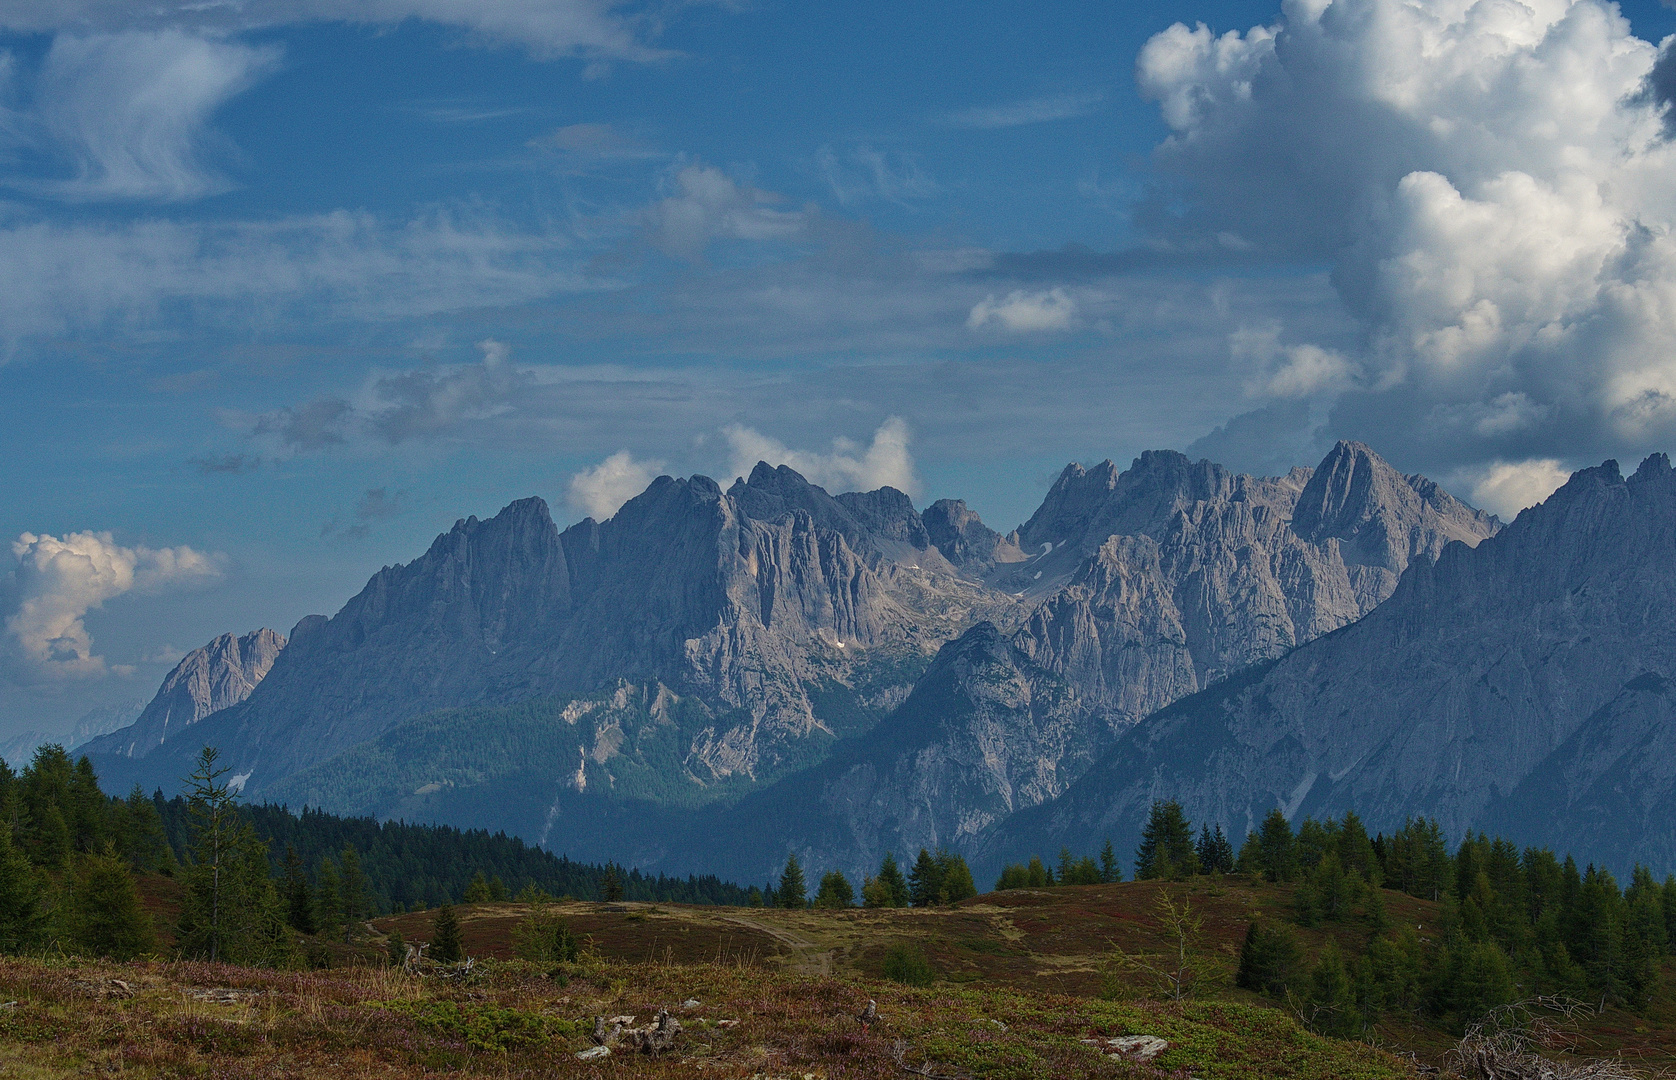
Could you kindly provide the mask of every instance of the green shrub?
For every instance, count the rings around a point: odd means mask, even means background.
[[[579,1026],[573,1022],[494,1005],[473,1003],[462,1005],[453,1001],[400,1001],[383,1003],[384,1007],[411,1016],[424,1028],[444,1038],[463,1042],[472,1049],[494,1052],[504,1052],[516,1046],[527,1045],[577,1033]]]
[[[910,986],[919,987],[929,986],[935,980],[935,972],[925,954],[918,946],[902,944],[890,946],[885,955],[883,972],[886,979]]]
[[[513,932],[514,952],[519,958],[540,963],[565,963],[577,961],[580,951],[580,944],[569,928],[566,920],[548,910],[545,904],[538,904],[529,916],[520,922]]]

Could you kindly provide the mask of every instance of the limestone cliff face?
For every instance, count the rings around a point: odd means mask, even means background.
[[[1434,562],[1446,544],[1458,539],[1471,545],[1495,532],[1500,523],[1491,515],[1461,503],[1424,476],[1401,476],[1363,444],[1340,442],[1314,472],[1297,501],[1292,518],[1293,529],[1301,538],[1319,545],[1335,538],[1359,606],[1366,612],[1390,595],[1405,567],[1418,557]]]
[[[978,514],[970,509],[963,500],[943,499],[935,502],[923,513],[922,520],[928,539],[945,559],[965,573],[980,578],[992,572],[1000,565],[1025,561],[1026,556],[1018,547],[1014,536],[1004,537],[984,524]]]
[[[88,739],[81,746],[84,752],[117,754],[126,757],[143,756],[172,737],[179,738],[186,729],[212,713],[244,701],[267,675],[286,644],[286,639],[266,628],[238,637],[228,633],[187,654],[165,678],[157,694],[131,724],[113,733]]]
[[[558,530],[540,499],[518,501],[490,520],[464,519],[412,564],[384,569],[334,617],[310,616],[248,699],[201,720],[192,745],[215,742],[255,796],[267,792],[369,812],[470,812],[472,826],[514,827],[482,815],[517,804],[517,823],[551,839],[607,804],[629,817],[684,807],[666,835],[692,830],[661,869],[720,869],[754,878],[770,867],[735,865],[736,854],[782,863],[788,845],[817,865],[861,870],[885,851],[972,844],[1014,814],[1060,797],[1137,721],[1223,677],[1346,627],[1387,597],[1402,571],[1494,533],[1498,524],[1419,478],[1402,476],[1365,447],[1339,444],[1319,467],[1272,478],[1245,476],[1171,452],[1144,453],[1131,468],[1068,466],[1029,523],[1003,538],[958,501],[940,501],[921,514],[894,488],[832,496],[788,468],[761,465],[726,489],[706,477],[661,477],[609,519]],[[185,775],[172,742],[99,764],[118,786]],[[490,741],[499,746],[493,771],[460,759]],[[369,761],[391,781],[364,799]],[[535,702],[529,715],[484,711]]]
[[[725,865],[732,850],[784,852],[755,822],[773,821],[812,864],[862,869],[884,852],[945,844],[966,849],[1013,814],[1062,795],[1132,724],[1232,672],[1275,658],[1361,618],[1391,590],[1343,558],[1347,547],[1385,571],[1429,558],[1454,538],[1475,542],[1496,531],[1497,521],[1453,500],[1420,477],[1404,477],[1365,447],[1343,442],[1315,470],[1297,469],[1281,479],[1244,476],[1170,452],[1144,453],[1130,469],[1068,467],[1020,537],[1028,562],[991,565],[990,579],[1036,600],[1024,623],[1007,632],[983,623],[948,645],[906,702],[861,744],[796,782],[795,791],[762,795],[772,814],[748,800],[731,823],[691,842]],[[959,552],[951,507],[927,532]],[[1319,512],[1300,535],[1293,514],[1306,492]],[[765,868],[739,865],[735,872],[755,877]]]
[[[1419,559],[1408,566],[1392,596],[1364,619],[1256,670],[1164,710],[1133,730],[1059,801],[996,829],[987,849],[998,859],[1028,843],[1088,845],[1097,836],[1132,844],[1151,799],[1178,798],[1193,818],[1222,821],[1237,837],[1276,805],[1292,817],[1356,809],[1374,829],[1399,826],[1410,813],[1435,816],[1449,836],[1493,824],[1527,840],[1557,843],[1556,810],[1633,803],[1637,812],[1604,818],[1625,860],[1671,861],[1676,847],[1656,811],[1676,801],[1676,774],[1657,751],[1669,740],[1667,683],[1676,673],[1676,579],[1668,572],[1676,547],[1676,474],[1658,454],[1625,480],[1614,462],[1575,474],[1556,494],[1477,547],[1446,546],[1435,564]]]
[[[625,681],[665,688],[710,712],[681,754],[679,768],[698,785],[741,776],[754,779],[819,759],[835,737],[857,734],[903,698],[937,646],[980,616],[1017,603],[959,576],[931,545],[908,497],[891,489],[834,498],[789,469],[761,466],[726,492],[708,477],[659,478],[605,523],[588,519],[560,533],[539,498],[513,503],[491,520],[463,519],[411,564],[383,569],[333,618],[305,618],[258,692],[215,718],[213,735],[252,794],[433,709],[590,694]]]

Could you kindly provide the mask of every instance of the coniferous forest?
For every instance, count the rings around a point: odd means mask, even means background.
[[[123,798],[103,793],[87,757],[73,762],[61,747],[47,744],[20,772],[0,762],[0,951],[19,952],[56,942],[69,950],[124,959],[151,952],[159,947],[156,929],[141,903],[137,880],[150,873],[178,880],[185,889],[175,942],[183,955],[263,965],[285,963],[292,947],[290,931],[321,933],[381,914],[454,902],[509,899],[514,894],[624,899],[719,905],[747,903],[746,891],[712,877],[655,877],[617,866],[580,864],[501,834],[290,810],[280,805],[241,805],[209,750],[179,795],[132,790]]]
[[[822,875],[814,891],[795,857],[770,888],[745,890],[712,877],[654,878],[619,866],[575,863],[504,835],[240,804],[208,747],[178,795],[133,790],[120,799],[102,791],[90,763],[47,745],[20,772],[0,768],[0,952],[25,953],[47,948],[124,960],[160,952],[269,968],[311,963],[299,935],[348,940],[371,918],[444,905],[553,897],[797,908],[948,906],[977,894],[964,859],[950,851],[923,852],[904,869],[889,854],[858,891],[838,870]],[[1460,1029],[1499,1005],[1545,996],[1643,1010],[1660,990],[1661,964],[1676,942],[1676,875],[1660,881],[1640,866],[1625,886],[1597,866],[1479,834],[1451,848],[1435,822],[1415,818],[1393,833],[1370,835],[1356,814],[1293,826],[1277,809],[1236,849],[1218,824],[1192,825],[1175,802],[1156,802],[1132,862],[1137,881],[1178,882],[1220,875],[1273,885],[1290,899],[1285,917],[1254,918],[1246,927],[1234,979],[1238,986],[1274,999],[1321,1033],[1356,1037],[1389,1017]],[[1109,842],[1099,853],[1007,866],[996,883],[997,891],[1117,883],[1124,874]],[[147,911],[143,883],[160,877],[173,880],[180,910],[166,929]],[[1386,897],[1395,892],[1431,902],[1431,922],[1399,925],[1388,913]],[[1338,928],[1337,943],[1307,956],[1299,929]],[[437,926],[454,919],[444,906]]]
[[[1237,873],[1291,889],[1290,918],[1250,923],[1241,949],[1236,984],[1287,1003],[1325,1034],[1357,1035],[1387,1016],[1438,1021],[1459,1029],[1501,1005],[1544,996],[1641,1010],[1659,987],[1661,961],[1676,950],[1676,874],[1657,881],[1648,869],[1637,865],[1627,886],[1593,864],[1481,834],[1466,837],[1453,852],[1435,821],[1414,818],[1393,834],[1370,835],[1354,811],[1337,820],[1304,819],[1295,829],[1277,808],[1246,838],[1236,854],[1219,825],[1201,825],[1197,838],[1177,802],[1155,802],[1134,859],[1137,880],[1181,881],[1202,875]],[[997,890],[1119,881],[1109,842],[1098,861],[1062,851],[1057,874],[1039,858],[1003,871]],[[1329,948],[1309,963],[1293,929],[1337,926],[1354,931],[1359,949]],[[1383,897],[1389,889],[1439,904],[1432,925],[1393,925]]]

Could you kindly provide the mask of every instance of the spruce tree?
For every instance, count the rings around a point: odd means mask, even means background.
[[[847,908],[853,905],[854,891],[851,884],[841,872],[835,870],[823,875],[814,902],[814,907],[836,909]]]
[[[1233,848],[1219,823],[1214,827],[1213,838],[1213,845],[1215,853],[1215,869],[1223,873],[1233,874],[1235,867],[1235,857]]]
[[[1325,1034],[1343,1037],[1354,1035],[1361,1029],[1361,1017],[1356,1006],[1351,980],[1342,956],[1335,943],[1328,941],[1311,975],[1307,1003],[1310,1008],[1310,1026]]]
[[[141,905],[134,881],[124,861],[109,855],[84,855],[77,858],[70,876],[65,908],[65,922],[69,940],[75,950],[84,954],[125,962],[156,949],[157,941],[151,917]]]
[[[884,885],[890,898],[887,906],[896,907],[907,907],[910,901],[910,892],[908,883],[891,853],[887,852],[882,861],[877,879]]]
[[[1100,879],[1102,883],[1115,883],[1121,881],[1121,869],[1116,857],[1114,848],[1111,840],[1107,837],[1101,850],[1099,859]]]
[[[927,849],[922,848],[908,878],[910,903],[914,907],[928,907],[937,903],[942,884],[942,874],[936,860]]]
[[[1259,919],[1250,924],[1240,953],[1235,985],[1280,998],[1299,980],[1303,955],[1296,938],[1285,927],[1271,925]]]
[[[1202,823],[1199,837],[1195,844],[1195,849],[1201,868],[1210,873],[1216,868],[1214,842],[1210,829],[1209,823]]]
[[[1190,825],[1177,801],[1154,801],[1136,856],[1136,880],[1161,879],[1191,875],[1199,869]]]
[[[89,758],[83,754],[76,763],[69,777],[69,802],[66,814],[71,831],[74,849],[81,852],[101,852],[108,837],[109,801],[99,788],[96,775]]]
[[[953,904],[977,895],[974,879],[966,862],[961,855],[939,850],[936,860],[939,877],[937,885],[937,903],[941,905]]]
[[[438,909],[433,921],[430,949],[431,957],[438,962],[447,963],[457,963],[463,959],[463,952],[460,924],[451,904],[443,904]]]
[[[1256,835],[1256,870],[1271,882],[1290,882],[1297,875],[1298,861],[1295,839],[1289,822],[1284,814],[1277,808],[1270,811]]]
[[[187,876],[188,898],[183,920],[192,941],[188,948],[213,962],[224,958],[227,935],[229,871],[238,824],[232,793],[222,778],[229,770],[218,765],[219,754],[215,748],[206,746],[200,751],[194,771],[187,779],[187,795],[192,824],[192,865]]]
[[[482,871],[478,870],[470,881],[464,894],[464,902],[470,904],[479,904],[488,902],[490,898],[490,890],[488,882]]]
[[[794,855],[790,855],[781,876],[776,894],[778,906],[789,909],[800,909],[807,906],[807,888],[801,867]]]
[[[314,921],[316,932],[327,937],[335,937],[343,922],[341,888],[341,878],[335,861],[328,855],[323,858],[316,872],[315,909]]]
[[[282,883],[281,887],[286,907],[287,921],[292,928],[301,933],[312,934],[316,929],[314,896],[308,880],[305,867],[293,844],[287,843],[285,848]]]
[[[362,923],[373,914],[366,878],[361,866],[359,854],[353,845],[346,845],[341,853],[340,907],[344,920],[344,941],[349,941],[356,932],[363,929]]]
[[[43,922],[41,882],[25,855],[13,845],[11,826],[0,821],[0,954],[14,954],[23,952],[37,943]]]
[[[165,835],[161,818],[152,799],[145,795],[140,785],[136,782],[125,801],[121,805],[120,830],[116,838],[122,855],[134,868],[143,872],[173,867],[175,860]]]
[[[177,936],[182,953],[196,958],[255,966],[271,966],[286,963],[294,947],[286,924],[285,911],[271,875],[267,846],[239,814],[227,784],[220,779],[228,770],[217,765],[218,755],[214,748],[205,747],[198,756],[196,769],[188,780],[192,862],[183,874],[186,887]]]
[[[61,745],[48,744],[37,748],[30,763],[24,767],[18,781],[19,829],[14,839],[35,865],[55,869],[64,867],[74,847],[74,834],[70,826],[72,766]]]
[[[1041,888],[1052,887],[1057,883],[1052,872],[1042,861],[1039,856],[1033,856],[1025,869],[1025,883],[1028,888]]]

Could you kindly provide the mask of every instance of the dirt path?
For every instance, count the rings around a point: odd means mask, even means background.
[[[817,943],[784,928],[771,923],[743,917],[723,916],[723,921],[766,934],[790,949],[793,955],[787,966],[792,970],[807,974],[831,975],[833,970],[833,958],[831,950],[823,950]]]

